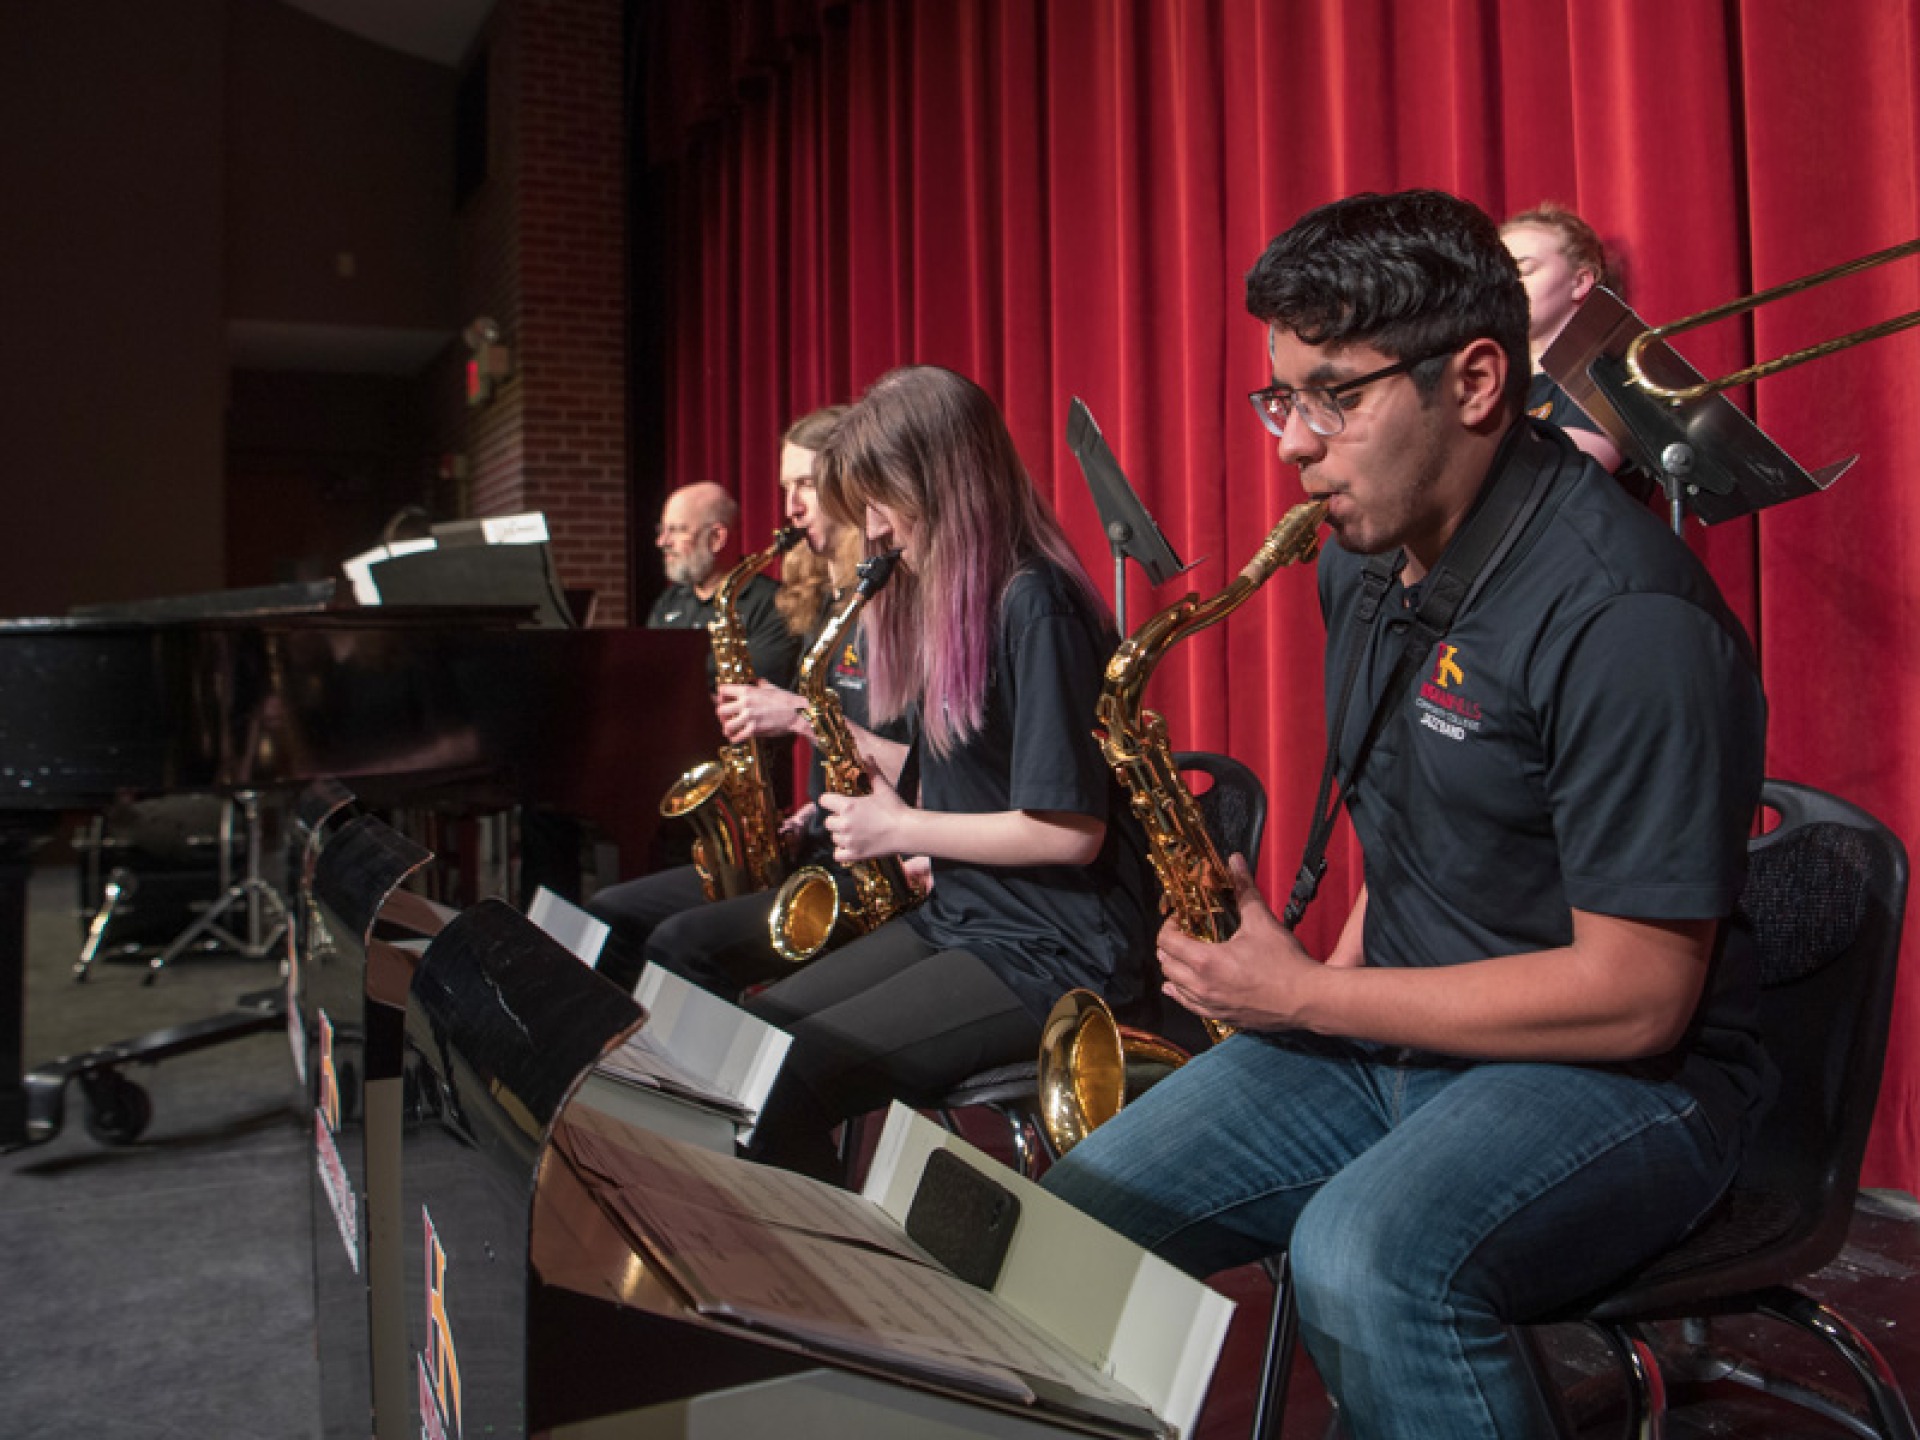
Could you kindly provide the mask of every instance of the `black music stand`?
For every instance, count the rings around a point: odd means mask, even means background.
[[[1541,360],[1544,369],[1620,448],[1625,457],[1658,481],[1667,496],[1671,525],[1678,534],[1687,508],[1707,524],[1715,524],[1828,488],[1859,458],[1853,455],[1809,474],[1719,392],[1675,403],[1648,394],[1630,381],[1625,362],[1627,348],[1649,328],[1624,302],[1604,287],[1594,288]],[[1641,368],[1659,385],[1680,389],[1701,383],[1703,377],[1662,341],[1644,349]]]
[[[329,1436],[366,1435],[370,1415],[377,1437],[400,1436],[412,1407],[404,1356],[402,1216],[400,1206],[400,1151],[407,1120],[403,1067],[406,1003],[421,943],[435,935],[443,919],[426,900],[399,887],[433,857],[373,815],[361,815],[324,841],[308,885],[307,927],[294,951],[289,986],[295,1005],[292,1036],[312,1123],[313,1158],[311,1224],[316,1350],[319,1359],[322,1433]]]
[[[1100,516],[1115,563],[1114,600],[1116,624],[1122,636],[1127,633],[1125,560],[1130,556],[1143,566],[1154,586],[1181,574],[1186,568],[1137,495],[1103,437],[1086,404],[1076,397],[1071,401],[1066,441],[1080,464]]]
[[[533,515],[446,523],[433,527],[433,538],[366,559],[367,573],[383,605],[527,607],[536,626],[568,629],[576,624],[555,570],[543,517]]]

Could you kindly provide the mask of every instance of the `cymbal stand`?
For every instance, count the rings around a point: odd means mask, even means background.
[[[251,790],[236,791],[223,811],[219,865],[222,894],[216,902],[151,961],[143,983],[150,985],[167,965],[204,937],[248,959],[265,958],[284,935],[288,922],[288,907],[275,886],[261,875],[262,835],[259,793]],[[245,870],[236,880],[232,874],[233,827],[236,811],[243,818],[245,829]],[[227,916],[238,910],[245,921],[243,935],[227,927]]]

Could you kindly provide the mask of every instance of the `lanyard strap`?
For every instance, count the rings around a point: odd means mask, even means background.
[[[1474,598],[1519,537],[1547,491],[1557,467],[1515,463],[1514,451],[1519,436],[1533,433],[1524,423],[1510,431],[1494,461],[1495,475],[1423,584],[1422,597],[1391,675],[1379,694],[1347,773],[1338,774],[1338,750],[1359,672],[1387,593],[1406,561],[1405,551],[1369,559],[1361,571],[1361,597],[1354,613],[1357,633],[1329,733],[1313,821],[1282,921],[1290,929],[1296,927],[1314,898],[1327,869],[1326,851],[1337,817],[1353,791],[1372,748],[1397,710],[1396,702],[1419,665]]]

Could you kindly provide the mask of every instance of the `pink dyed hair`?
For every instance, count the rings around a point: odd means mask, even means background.
[[[862,617],[869,643],[870,717],[881,722],[899,717],[915,699],[921,702],[923,736],[935,754],[944,756],[978,732],[984,722],[989,673],[1002,596],[1015,575],[1042,555],[1054,561],[1081,586],[1098,614],[1106,609],[1049,506],[1031,482],[997,406],[981,387],[953,372],[933,366],[908,366],[883,374],[847,413],[820,454],[815,471],[822,504],[843,524],[863,527],[868,504],[880,504],[910,520],[920,532],[914,569],[901,565]]]

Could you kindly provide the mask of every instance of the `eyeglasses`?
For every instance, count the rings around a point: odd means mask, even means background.
[[[1309,387],[1298,389],[1276,385],[1251,392],[1248,397],[1266,429],[1275,436],[1283,436],[1289,410],[1296,411],[1312,432],[1324,438],[1339,434],[1345,427],[1345,416],[1357,400],[1355,393],[1362,387],[1380,380],[1408,372],[1427,361],[1455,353],[1450,349],[1405,360],[1329,387]]]
[[[711,522],[696,524],[675,522],[655,524],[655,539],[698,535],[713,527]]]

